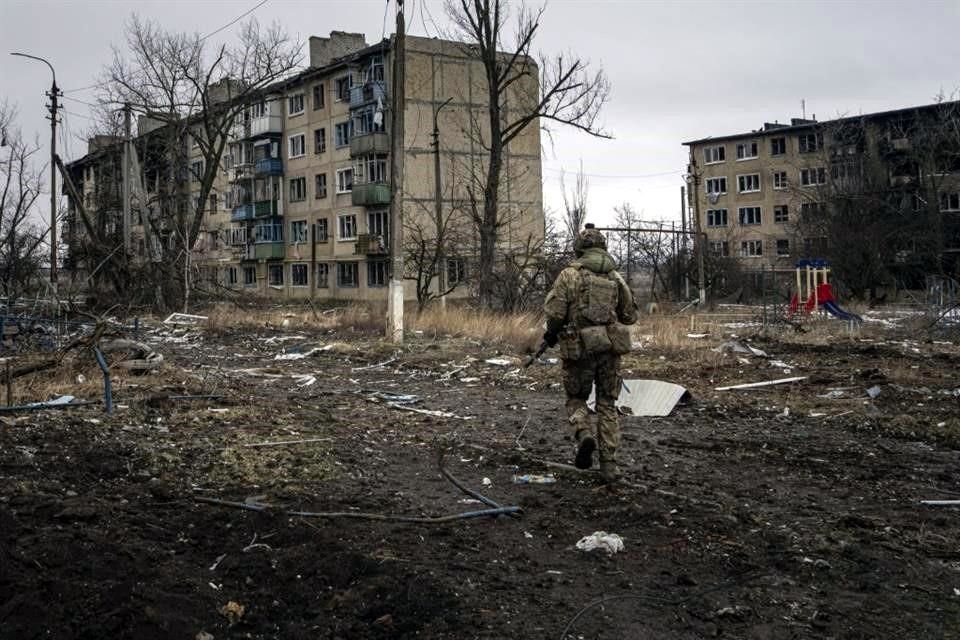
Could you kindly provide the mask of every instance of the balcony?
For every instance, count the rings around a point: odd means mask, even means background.
[[[275,134],[279,135],[282,131],[283,119],[281,115],[269,115],[255,118],[249,120],[249,137],[252,138],[271,134]]]
[[[282,175],[282,161],[278,158],[264,158],[256,161],[254,167],[255,175],[259,177],[268,176],[278,176]]]
[[[279,210],[278,201],[274,199],[266,200],[254,202],[254,209],[253,218],[260,218],[271,217],[279,215]]]
[[[386,99],[385,83],[382,81],[375,81],[373,82],[367,82],[358,86],[352,87],[350,91],[350,107],[352,108],[361,106],[367,103],[376,102],[378,99],[385,103]]]
[[[254,206],[251,204],[244,204],[233,207],[231,214],[231,222],[241,222],[254,219]]]
[[[235,164],[232,168],[230,176],[230,180],[234,182],[248,180],[254,178],[254,167],[250,164]]]
[[[382,235],[366,234],[358,234],[354,252],[356,255],[383,256],[389,254],[389,239]]]
[[[255,245],[244,245],[246,246],[234,247],[234,254],[238,259],[243,260],[255,260],[256,256]]]
[[[256,259],[281,259],[285,257],[285,252],[286,248],[284,242],[272,242],[266,243],[255,244],[253,247]]]
[[[385,205],[390,203],[390,186],[385,183],[367,183],[363,184],[354,184],[352,191],[352,204],[355,206],[368,206]]]
[[[380,153],[389,153],[390,149],[390,141],[386,132],[375,132],[366,134],[356,135],[352,136],[350,140],[350,152],[352,157],[369,154]]]

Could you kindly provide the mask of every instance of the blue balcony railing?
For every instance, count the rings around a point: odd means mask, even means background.
[[[266,158],[255,161],[255,174],[258,176],[278,176],[282,175],[282,161],[278,158]]]
[[[240,222],[254,219],[254,208],[253,204],[244,204],[233,207],[231,214],[231,222]]]

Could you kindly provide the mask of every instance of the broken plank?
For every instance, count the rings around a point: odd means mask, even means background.
[[[715,388],[716,391],[720,391],[753,388],[784,384],[801,381],[807,379],[807,376],[801,376],[797,377],[794,377],[765,381],[720,387]]]

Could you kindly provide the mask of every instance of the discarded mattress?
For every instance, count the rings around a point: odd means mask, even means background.
[[[664,417],[669,415],[678,403],[689,399],[691,394],[682,386],[667,382],[655,380],[631,379],[623,380],[619,396],[615,405],[624,412],[635,416],[654,417]],[[591,393],[587,403],[591,410],[595,410],[595,388]]]

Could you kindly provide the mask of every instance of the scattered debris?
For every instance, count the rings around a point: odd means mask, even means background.
[[[114,363],[113,366],[135,371],[144,371],[158,368],[163,362],[163,356],[155,351],[149,346],[141,342],[125,339],[117,339],[103,342],[99,348],[105,353],[127,352],[129,356],[124,360]]]
[[[329,350],[330,346],[329,344],[324,347],[315,347],[306,352],[293,352],[277,354],[274,358],[274,360],[289,361],[302,359],[310,357],[316,353]]]
[[[530,474],[525,474],[521,475],[513,475],[512,480],[514,484],[552,484],[556,482],[556,478],[551,474],[546,475]]]
[[[759,349],[734,340],[730,340],[713,349],[713,351],[722,353],[727,352],[738,353],[742,353],[759,357],[770,357],[767,353]]]
[[[960,506],[960,500],[921,500],[920,503],[924,505],[931,506]]]
[[[711,334],[705,333],[689,333],[685,336],[690,339],[702,339],[706,338]]]
[[[317,442],[329,442],[335,439],[328,437],[323,438],[314,438],[294,440],[278,441],[246,444],[242,446],[249,448],[280,446],[286,445],[310,443]]]
[[[577,549],[585,551],[591,551],[598,548],[604,550],[608,555],[612,555],[624,549],[624,544],[622,539],[618,534],[608,533],[604,531],[597,531],[592,534],[582,537],[576,544]]]
[[[877,385],[871,387],[866,390],[866,394],[872,399],[876,399],[881,393],[881,387]]]
[[[517,363],[510,359],[504,358],[491,358],[484,361],[487,364],[498,366],[511,366],[517,364]]]
[[[228,601],[219,611],[227,620],[230,625],[236,624],[243,616],[245,612],[245,606],[233,601]]]
[[[187,314],[183,313],[171,313],[163,322],[163,324],[176,325],[187,325],[194,326],[207,321],[209,316]]]
[[[794,377],[765,381],[735,385],[714,388],[716,391],[720,391],[742,389],[762,387],[789,383],[801,381],[807,379],[807,376],[802,376],[798,377]]]

